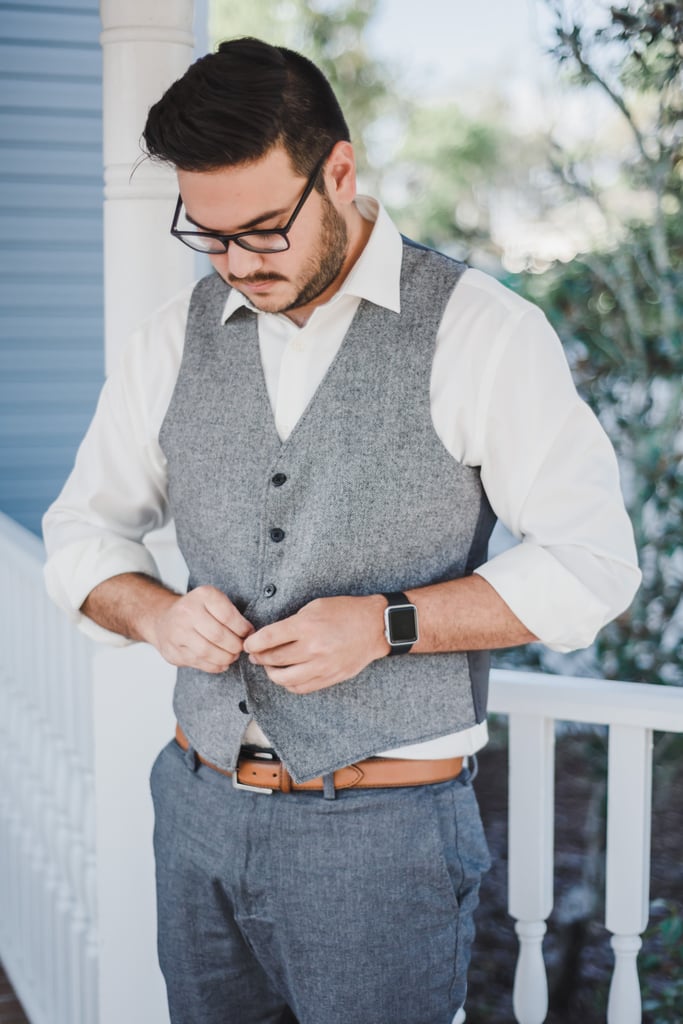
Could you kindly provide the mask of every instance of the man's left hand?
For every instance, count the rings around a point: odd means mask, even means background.
[[[343,596],[317,599],[306,605],[295,615],[266,626],[246,638],[243,645],[252,663],[263,666],[271,681],[295,693],[304,694],[326,688],[356,676],[373,661],[389,653],[389,645],[384,636],[383,617],[386,601],[382,594],[358,597]]]

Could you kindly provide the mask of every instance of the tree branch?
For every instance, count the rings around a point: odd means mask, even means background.
[[[622,96],[613,89],[609,84],[584,57],[580,36],[580,29],[575,24],[570,32],[561,27],[556,30],[560,39],[568,48],[586,78],[598,85],[607,95],[625,118],[632,132],[642,158],[649,164],[656,163],[648,153],[645,144],[645,139],[638,127],[632,114]]]

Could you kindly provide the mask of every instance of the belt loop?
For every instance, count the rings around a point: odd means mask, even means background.
[[[292,790],[292,779],[284,764],[280,764],[280,791],[284,793],[290,793]]]
[[[329,773],[322,776],[323,780],[323,798],[326,800],[336,800],[336,793],[334,777],[334,773]]]
[[[199,765],[199,761],[195,749],[189,744],[184,753],[184,761],[186,766],[191,772],[195,773]]]

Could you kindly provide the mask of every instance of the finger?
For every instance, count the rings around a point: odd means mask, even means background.
[[[266,673],[272,682],[287,689],[296,690],[301,687],[317,688],[316,684],[320,681],[318,674],[309,663],[278,668],[266,666]]]
[[[297,621],[296,616],[292,616],[261,628],[245,639],[244,650],[248,653],[260,654],[296,641],[299,637],[301,620]]]
[[[302,664],[307,658],[305,651],[301,645],[295,642],[270,649],[258,654],[250,654],[249,659],[251,663],[269,667],[285,667]]]
[[[227,668],[237,660],[238,654],[231,654],[211,644],[197,634],[186,642],[176,643],[173,660],[176,665],[195,668],[213,674],[224,672]]]
[[[209,613],[205,612],[200,619],[194,623],[194,631],[202,639],[214,647],[236,656],[243,651],[243,639],[229,628],[220,623]]]
[[[221,624],[243,639],[255,630],[253,625],[241,614],[233,603],[224,593],[213,587],[198,588],[203,605],[207,612]]]
[[[228,659],[224,659],[220,664],[210,660],[200,659],[195,659],[189,667],[191,667],[211,675],[219,675],[227,670],[234,662],[236,658]]]

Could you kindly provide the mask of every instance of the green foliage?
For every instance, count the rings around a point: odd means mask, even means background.
[[[345,113],[361,168],[368,168],[367,141],[373,127],[392,105],[394,92],[393,78],[387,67],[369,55],[365,41],[366,30],[376,11],[378,0],[339,0],[335,3],[314,3],[308,0],[230,0],[213,0],[210,30],[216,44],[223,39],[246,35],[254,35],[276,45],[283,45],[302,52],[321,68],[329,79]]]
[[[641,956],[640,967],[644,979],[643,990],[643,1010],[647,1020],[657,1024],[680,1024],[683,1007],[683,908],[672,902],[657,899],[651,906],[651,914],[653,921],[644,936],[644,950]]]
[[[605,242],[568,264],[557,263],[546,272],[509,281],[545,309],[565,344],[581,392],[600,417],[617,450],[644,574],[644,582],[631,610],[603,631],[582,671],[602,671],[606,677],[683,684],[683,557],[681,546],[683,511],[683,222],[683,1],[643,0],[606,7],[604,24],[590,29],[569,19],[564,0],[546,0],[556,13],[555,58],[579,87],[605,96],[629,135],[620,151],[609,150],[602,135],[579,146],[517,139],[503,126],[504,110],[493,105],[476,119],[466,116],[455,101],[431,105],[400,94],[400,82],[368,52],[365,39],[379,0],[216,0],[212,7],[212,38],[251,34],[301,50],[318,63],[328,75],[348,117],[365,185],[381,196],[403,231],[416,239],[459,255],[491,253],[488,212],[491,196],[539,197],[543,189],[522,181],[531,166],[545,183],[549,212],[558,208],[589,210],[605,223]],[[537,647],[504,657],[540,668],[557,667],[550,653]],[[611,167],[613,182],[604,185],[605,160]]]
[[[495,119],[472,120],[465,117],[455,103],[429,106],[406,95],[396,74],[367,51],[366,34],[378,8],[378,0],[335,0],[331,2],[297,0],[214,0],[212,6],[211,37],[216,45],[221,39],[251,34],[273,43],[297,49],[317,63],[329,78],[347,118],[365,188],[381,196],[402,230],[420,242],[446,248],[487,238],[487,225],[480,191],[485,180],[492,184],[495,170],[500,167],[505,136]]]
[[[630,196],[633,213],[613,228],[610,242],[602,249],[587,253],[569,264],[556,264],[546,274],[520,280],[520,287],[546,310],[562,337],[581,391],[601,418],[617,449],[644,576],[643,584],[631,610],[601,633],[596,650],[605,676],[683,685],[683,551],[683,229],[680,213],[683,202],[683,154],[679,117],[683,106],[683,3],[647,2],[611,9],[609,24],[591,34],[576,24],[567,25],[558,12],[556,56],[583,86],[601,90],[628,125],[632,142],[623,159],[619,184],[622,194]],[[557,148],[555,154],[555,172],[567,200],[579,195],[605,214],[609,201],[585,165],[577,167],[573,153]]]
[[[497,126],[489,122],[471,120],[464,115],[455,102],[412,108],[406,125],[403,143],[394,162],[393,179],[400,182],[402,198],[388,205],[405,233],[425,244],[447,251],[457,242],[461,245],[483,238],[488,229],[482,192],[486,171],[489,186],[493,184],[494,169],[500,162],[503,145],[503,131]]]

